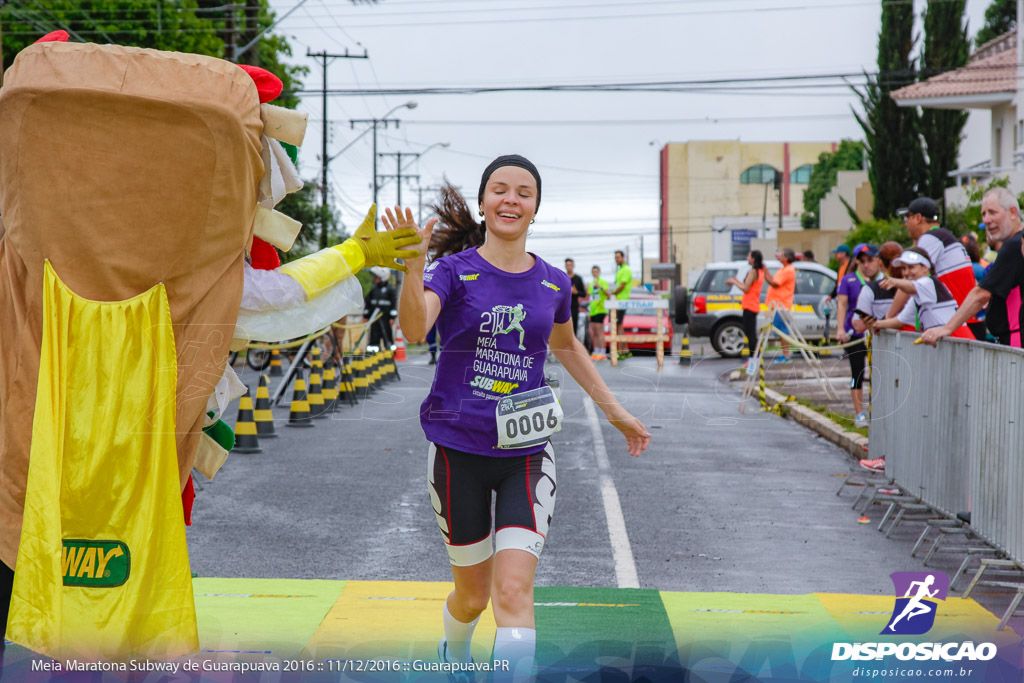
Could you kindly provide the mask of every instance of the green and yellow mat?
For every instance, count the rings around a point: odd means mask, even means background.
[[[1021,638],[1008,629],[997,633],[998,618],[973,600],[951,597],[939,604],[934,627],[923,636],[879,636],[891,617],[895,598],[886,595],[689,593],[636,589],[540,587],[535,589],[538,679],[544,681],[846,681],[873,677],[857,670],[892,662],[832,661],[833,643],[892,642],[988,642],[996,644],[999,654],[989,662],[900,662],[886,681],[944,680],[928,671],[955,667],[957,681],[1021,681]],[[193,662],[291,663],[274,678],[265,673],[210,673],[211,666],[198,666],[199,673],[174,680],[258,681],[411,681],[446,680],[443,673],[381,667],[379,663],[437,662],[437,643],[442,634],[441,607],[452,587],[451,583],[422,582],[196,578],[193,582],[202,652],[187,658]],[[488,608],[475,631],[472,648],[475,662],[490,661],[495,622]],[[8,658],[27,665],[27,650],[19,656],[8,649]],[[366,662],[378,662],[371,671]]]

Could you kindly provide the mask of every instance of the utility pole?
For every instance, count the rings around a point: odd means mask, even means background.
[[[316,53],[310,52],[307,48],[307,56],[317,58],[321,61],[322,71],[322,151],[321,155],[322,165],[321,194],[321,221],[320,248],[326,248],[328,235],[328,204],[327,199],[328,187],[327,170],[330,159],[327,154],[328,134],[329,125],[327,101],[327,68],[330,62],[336,59],[369,59],[366,51],[361,55],[350,55],[347,49],[344,54],[330,54],[324,51]]]
[[[223,7],[225,27],[224,31],[225,53],[225,59],[234,62],[237,60],[237,32],[235,11],[239,9],[244,9],[245,5],[233,4],[228,4]]]
[[[404,153],[400,151],[394,152],[381,153],[377,156],[394,156],[396,159],[396,174],[392,175],[382,175],[381,178],[396,178],[397,182],[397,204],[401,207],[401,185],[403,177],[410,178],[416,178],[417,182],[419,179],[419,175],[407,175],[403,176],[402,171],[402,156],[416,158],[420,157],[420,153]]]
[[[381,126],[385,129],[389,128],[392,123],[398,129],[400,122],[398,119],[385,118],[378,119],[375,118],[371,119],[358,119],[350,120],[350,125],[353,129],[357,124],[371,126],[372,130],[373,144],[372,154],[373,162],[373,203],[376,205],[378,201],[379,181],[379,177],[377,169],[377,160],[379,155],[377,151],[377,131]]]

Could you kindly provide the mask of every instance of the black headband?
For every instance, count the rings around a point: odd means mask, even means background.
[[[487,182],[494,171],[501,167],[508,166],[514,166],[522,168],[528,171],[535,179],[537,186],[537,208],[539,208],[541,197],[541,179],[538,170],[534,164],[524,157],[519,155],[504,155],[495,159],[487,166],[482,175],[478,195],[478,203],[482,204],[483,196]]]

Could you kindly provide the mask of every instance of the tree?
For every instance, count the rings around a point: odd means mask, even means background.
[[[247,35],[253,36],[273,24],[274,14],[268,10],[268,0],[249,0],[254,6],[251,16],[241,9],[224,9],[241,5],[241,0],[233,4],[219,0],[20,0],[8,2],[0,2],[0,19],[3,23],[2,49],[6,66],[16,53],[48,32],[59,29],[68,30],[73,41],[90,41],[199,54],[221,58],[230,57],[225,48],[225,39],[234,39],[236,44]],[[258,65],[253,55],[246,53],[247,63],[262,66],[282,79],[286,93],[301,89],[301,77],[309,71],[306,67],[286,65],[281,58],[292,54],[286,38],[267,32],[259,42]],[[274,104],[295,108],[299,99],[292,94],[284,94]]]
[[[864,111],[863,115],[854,114],[865,135],[865,142],[868,153],[868,175],[874,194],[873,216],[880,219],[888,218],[925,184],[925,162],[919,135],[918,114],[913,107],[899,107],[889,95],[892,91],[909,84],[916,80],[915,61],[909,57],[916,41],[913,31],[913,3],[891,3],[883,3],[881,29],[878,41],[878,73],[876,77],[865,74],[867,81],[863,92],[854,88],[861,101]]]
[[[840,142],[835,152],[825,152],[820,154],[817,162],[812,169],[807,188],[804,193],[803,200],[805,212],[802,216],[802,224],[805,229],[820,229],[820,202],[836,184],[838,171],[847,170],[859,170],[863,168],[864,146],[862,142],[845,139]]]
[[[966,65],[969,57],[970,47],[966,24],[963,20],[966,0],[929,0],[924,16],[924,45],[921,58],[922,67],[921,80],[936,74]],[[923,194],[937,199],[943,197],[945,189],[949,184],[949,172],[957,168],[959,145],[963,138],[962,132],[968,117],[967,111],[923,108],[920,121],[920,128],[927,152],[928,164]]]
[[[978,47],[1002,35],[1016,27],[1017,11],[1017,0],[994,0],[986,10],[985,15],[985,23],[975,38],[975,47]]]
[[[328,228],[328,242],[333,245],[346,236],[339,229],[338,214],[328,206],[325,213],[320,201],[319,187],[317,181],[307,181],[300,190],[285,197],[275,208],[279,211],[302,223],[302,227],[292,249],[286,254],[282,254],[282,262],[291,261],[311,253],[319,248],[319,228],[325,217]]]

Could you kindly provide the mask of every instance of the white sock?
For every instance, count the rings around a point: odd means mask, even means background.
[[[511,681],[515,683],[522,681],[528,681],[532,679],[536,644],[536,630],[532,628],[510,627],[497,627],[492,658],[495,662],[508,662],[508,670],[495,670],[495,681]]]
[[[466,663],[471,662],[471,651],[470,647],[473,633],[480,617],[468,623],[457,620],[449,611],[446,600],[443,607],[443,622],[445,635],[448,645],[448,651],[452,661]]]

